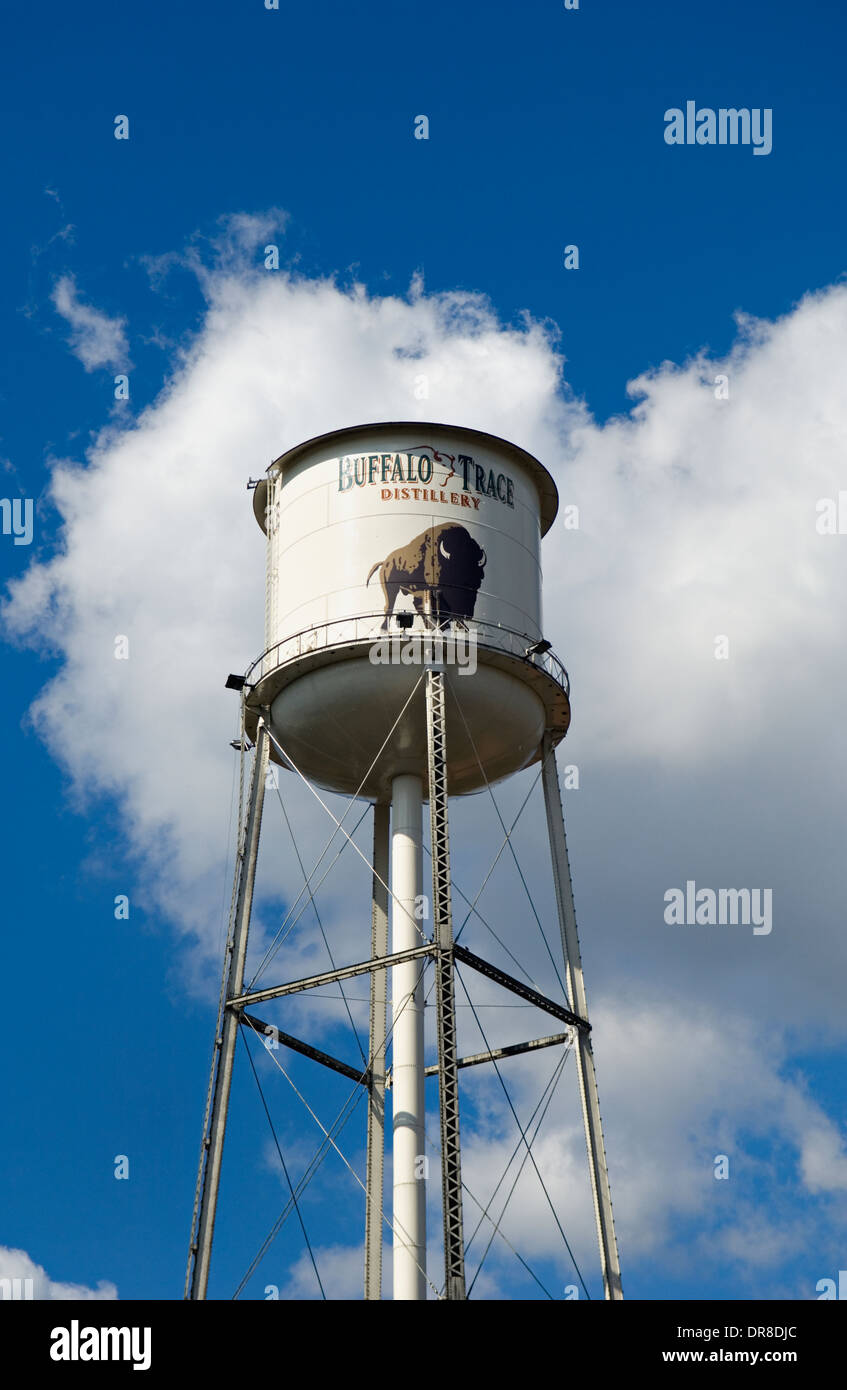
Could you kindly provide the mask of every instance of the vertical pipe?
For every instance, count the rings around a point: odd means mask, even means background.
[[[392,968],[393,1203],[394,1245],[393,1270],[393,1299],[418,1300],[426,1298],[426,1216],[424,1098],[424,1018],[421,961],[414,961]],[[405,773],[392,779],[391,865],[392,883],[392,952],[398,952],[420,944],[421,932],[415,911],[422,884],[422,779]]]
[[[219,1037],[216,1041],[217,1063],[213,1108],[208,1136],[205,1142],[206,1158],[194,1265],[190,1294],[191,1300],[202,1300],[206,1297],[235,1049],[241,1014],[226,1006]],[[234,923],[228,946],[228,978],[226,998],[230,999],[242,993],[245,960],[255,878],[269,749],[265,720],[260,718],[252,772],[247,821],[237,869],[238,891]]]
[[[367,1301],[381,1299],[385,1114],[387,971],[382,969],[370,973],[370,1014],[369,1047],[370,1072],[366,1172],[366,1219],[364,1296]],[[372,907],[372,958],[381,958],[388,954],[388,905],[389,855],[389,805],[374,804],[374,819]]]
[[[579,1028],[577,1034],[576,1058],[592,1189],[606,1300],[623,1300],[620,1269],[595,1069],[590,1034]],[[546,734],[542,746],[542,777],[557,904],[566,970],[567,987],[573,1010],[587,1022],[588,1013],[557,768],[551,735]]]

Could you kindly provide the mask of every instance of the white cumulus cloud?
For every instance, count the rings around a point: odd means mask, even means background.
[[[109,367],[116,370],[130,366],[126,332],[126,318],[113,317],[83,301],[73,275],[64,275],[57,282],[51,296],[57,312],[71,327],[69,342],[72,350],[88,372],[100,367]]]
[[[771,1131],[789,1147],[800,1198],[834,1203],[845,1188],[844,1138],[798,1077],[787,1078],[786,1018],[798,1035],[844,1044],[843,980],[847,964],[840,885],[844,825],[846,540],[817,533],[817,503],[847,487],[846,286],[811,294],[775,323],[742,317],[727,357],[665,364],[632,382],[633,410],[601,426],[568,390],[556,340],[540,323],[503,324],[485,297],[462,292],[383,297],[333,280],[251,270],[238,259],[245,246],[272,234],[274,219],[229,219],[216,263],[200,265],[197,246],[187,258],[207,297],[206,316],[159,397],[126,428],[105,427],[86,456],[55,463],[51,496],[61,518],[57,550],[14,583],[4,611],[7,634],[64,658],[29,715],[84,804],[114,797],[147,899],[197,949],[190,959],[200,969],[217,951],[237,707],[222,682],[261,652],[265,550],[244,485],[289,446],[320,432],[371,419],[436,419],[493,431],[536,453],[556,477],[563,503],[579,507],[579,529],[558,522],[544,543],[546,633],[572,673],[574,722],[559,760],[580,765],[580,789],[565,796],[589,987],[605,1004],[596,1040],[618,1218],[629,1247],[646,1255],[660,1239],[673,1248],[674,1221],[699,1216],[708,1257],[745,1252],[738,1230],[758,1228],[775,1249],[788,1245],[797,1213],[772,1164],[773,1212],[740,1199],[732,1228],[714,1215],[710,1154],[730,1150],[754,1167]],[[774,932],[666,926],[663,891],[690,878],[705,886],[773,887]],[[472,897],[500,839],[483,797],[450,810],[457,832],[453,871]],[[125,356],[123,325],[84,307],[68,279],[56,302],[74,329],[74,349],[88,368]],[[480,905],[532,971],[548,969],[520,890],[495,876]],[[300,890],[299,869],[270,799],[265,817],[276,851],[263,860],[258,926],[271,927],[279,899]],[[347,851],[345,878],[331,877],[318,898],[332,949],[350,959],[350,899],[367,900],[367,872]],[[563,1201],[585,1164],[578,1116],[540,1143]],[[306,791],[280,777],[303,858],[310,868],[332,829]],[[483,1190],[506,1148],[504,1104],[492,1094],[490,1134],[468,1132],[468,1172]],[[550,1217],[522,1178],[519,1234],[538,1254],[550,1254]],[[526,815],[522,849],[533,885],[550,878],[539,810]],[[290,948],[288,966],[327,961],[310,910]],[[331,1256],[341,1287],[353,1286],[354,1255],[340,1249]],[[578,1249],[591,1247],[590,1205],[572,1214]],[[317,1023],[339,1011],[316,1000],[299,1005]],[[113,659],[116,636],[129,638],[129,661]],[[518,779],[497,794],[508,804],[526,785]],[[715,660],[716,638],[728,639],[729,660]],[[463,1015],[469,1051],[481,1045]],[[728,377],[729,398],[714,389],[717,375]],[[719,1023],[701,1011],[720,1000]]]
[[[114,1300],[118,1298],[117,1287],[109,1281],[99,1280],[95,1288],[84,1285],[53,1280],[42,1266],[36,1263],[28,1253],[20,1249],[0,1246],[0,1286],[3,1290],[2,1298],[20,1297],[37,1301]],[[6,1292],[6,1280],[10,1280],[10,1292]]]

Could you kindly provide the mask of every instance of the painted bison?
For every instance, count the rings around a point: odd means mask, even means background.
[[[461,622],[472,617],[486,562],[485,551],[462,525],[449,523],[431,527],[372,567],[367,577],[366,585],[378,570],[385,601],[385,614],[381,630],[388,631],[389,621],[399,594],[411,595],[416,611],[423,616],[430,627],[443,626],[454,620]]]

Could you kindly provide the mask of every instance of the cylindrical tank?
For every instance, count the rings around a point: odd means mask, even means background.
[[[423,680],[414,691],[426,659],[443,659],[447,671],[448,783],[451,795],[476,791],[535,761],[546,728],[557,742],[567,730],[570,715],[566,673],[551,652],[532,650],[542,642],[540,540],[555,519],[559,497],[547,469],[525,451],[488,433],[444,424],[387,421],[334,431],[294,447],[274,462],[253,493],[256,518],[267,534],[266,651],[248,673],[248,709],[271,708],[271,730],[292,764],[319,786],[384,801],[396,776],[427,777]]]

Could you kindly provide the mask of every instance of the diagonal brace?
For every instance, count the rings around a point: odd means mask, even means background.
[[[559,1033],[517,1044],[508,1045],[458,1059],[456,1064],[458,1068],[464,1068],[502,1059],[539,1049],[572,1042],[573,1038],[572,1033]],[[438,1065],[431,1065],[425,1068],[425,1076],[438,1076]]]
[[[455,958],[545,1012],[573,1026],[586,1033],[590,1031],[590,1024],[570,1010],[543,995],[465,948],[455,943],[453,950]]]
[[[344,980],[376,970],[386,969],[420,957],[434,954],[437,948],[434,943],[427,943],[420,946],[363,962],[262,990],[237,995],[227,1000],[227,1008],[237,1010],[246,1006]]]
[[[274,1025],[268,1024],[254,1016],[244,1013],[241,1018],[242,1024],[251,1028],[263,1037],[270,1037],[273,1042],[278,1042],[291,1050],[301,1054],[343,1075],[359,1084],[368,1085],[370,1073],[368,1069],[355,1068],[309,1044],[288,1034]]]

